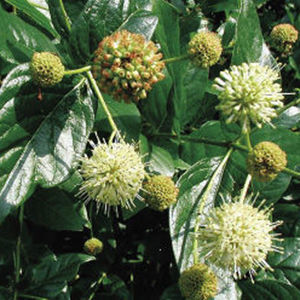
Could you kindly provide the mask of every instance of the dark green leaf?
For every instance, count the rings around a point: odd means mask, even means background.
[[[50,33],[51,33],[53,37],[57,38],[60,36],[59,35],[56,30],[54,30],[48,18],[43,15],[40,11],[33,6],[34,5],[29,4],[27,0],[4,0],[7,2],[16,7],[16,8],[24,13],[30,17],[39,25]]]
[[[30,60],[34,52],[39,51],[48,51],[57,53],[57,49],[55,47],[47,37],[37,29],[21,20],[21,19],[13,15],[6,12],[0,7],[0,27],[6,29],[2,31],[0,37],[0,56],[4,61],[10,65],[9,69],[16,65],[19,65],[19,63],[26,62]]]
[[[85,225],[89,225],[89,223],[85,206],[79,203],[74,203],[70,197],[64,192],[57,189],[51,189],[48,191],[40,191],[35,194],[27,203],[26,208],[26,214],[33,223],[44,226],[53,230],[64,230],[81,231]]]
[[[77,273],[81,264],[94,260],[95,258],[91,256],[83,254],[76,253],[72,254],[63,254],[59,256],[50,255],[46,257],[37,265],[30,267],[27,271],[26,277],[31,281],[26,290],[27,293],[31,293],[43,297],[54,297],[61,293],[66,286],[68,281],[72,280]]]
[[[176,284],[169,287],[165,290],[160,298],[160,300],[184,300],[184,299],[181,294],[181,293],[177,284]]]
[[[6,170],[4,183],[0,191],[0,220],[3,220],[10,211],[28,198],[37,184],[43,187],[52,187],[67,179],[70,173],[78,162],[78,157],[84,152],[88,136],[93,127],[95,104],[92,99],[91,92],[84,79],[75,87],[71,91],[67,92],[70,88],[58,87],[54,90],[45,90],[42,101],[37,101],[37,88],[31,84],[28,63],[14,69],[4,81],[0,91],[1,96],[0,107],[0,152],[4,159],[0,168]]]

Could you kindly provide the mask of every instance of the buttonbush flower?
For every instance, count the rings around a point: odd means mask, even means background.
[[[202,254],[206,257],[209,262],[223,269],[231,272],[235,278],[240,278],[245,272],[249,271],[251,278],[257,267],[271,269],[266,261],[267,253],[274,251],[279,252],[280,248],[273,245],[273,241],[276,235],[271,233],[274,228],[281,224],[281,221],[273,222],[269,220],[271,211],[269,208],[265,209],[261,209],[253,206],[255,199],[251,202],[251,197],[243,202],[238,201],[228,202],[224,202],[220,207],[216,207],[211,210],[204,222],[203,227],[199,229],[198,236],[199,241],[203,250]]]
[[[149,206],[151,208],[158,211],[162,211],[166,209],[176,202],[177,198],[178,190],[175,185],[171,178],[163,175],[156,175],[151,177],[143,184],[143,188],[145,192],[143,196],[145,201]]]
[[[227,123],[236,122],[244,123],[246,121],[250,121],[257,126],[261,127],[263,123],[270,123],[272,118],[277,116],[275,108],[284,106],[282,100],[284,98],[280,84],[274,82],[280,78],[278,72],[266,66],[262,66],[256,63],[252,63],[248,64],[244,63],[239,66],[233,66],[228,70],[222,71],[219,77],[215,79],[214,87],[219,92],[218,96],[220,103],[217,107],[225,118]]]
[[[183,296],[188,300],[206,300],[210,298],[215,296],[217,292],[217,280],[216,276],[209,267],[204,264],[199,263],[199,264],[194,265],[183,272],[180,276],[178,284],[179,284],[179,288]]]
[[[95,200],[99,204],[103,204],[106,212],[109,206],[121,206],[130,209],[133,205],[133,201],[142,186],[142,184],[145,174],[144,166],[140,156],[135,150],[134,145],[123,142],[114,142],[110,144],[102,143],[99,140],[97,144],[90,142],[90,143],[93,148],[91,157],[84,156],[81,160],[81,166],[80,171],[84,179],[80,190],[80,194],[85,194],[86,198]]]
[[[293,25],[289,24],[279,24],[275,26],[274,26],[271,32],[270,37],[270,42],[272,47],[285,56],[290,54],[294,45],[298,38],[298,32],[296,28]]]
[[[48,52],[34,53],[30,63],[30,68],[31,74],[35,83],[41,87],[51,87],[55,85],[61,81],[64,75],[65,68],[60,59],[55,53]]]
[[[267,182],[272,180],[286,167],[287,163],[286,153],[276,144],[268,141],[258,143],[248,154],[247,161],[247,171],[257,180],[263,182]]]
[[[103,39],[100,43],[95,53],[94,63],[92,68],[93,76],[96,80],[101,90],[105,93],[112,95],[115,100],[119,100],[123,99],[127,104],[132,101],[136,102],[147,97],[148,92],[152,89],[153,85],[164,78],[162,71],[165,65],[162,61],[162,54],[158,53],[158,49],[152,41],[147,41],[142,35],[129,32],[126,30],[122,30],[111,35]]]
[[[222,51],[222,46],[221,41],[219,37],[216,33],[207,31],[201,31],[194,36],[189,43],[188,48],[188,52],[191,56],[193,63],[198,66],[203,68],[207,68],[217,63],[220,58]]]
[[[99,239],[95,238],[89,238],[84,244],[84,248],[85,252],[91,255],[93,255],[95,256],[99,254],[103,251],[103,244]]]

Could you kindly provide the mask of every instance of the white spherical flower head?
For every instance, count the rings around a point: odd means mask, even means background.
[[[280,78],[278,72],[266,66],[262,66],[257,63],[252,63],[248,64],[244,63],[239,66],[233,66],[228,70],[222,71],[219,77],[215,79],[214,87],[219,91],[218,97],[220,101],[220,103],[217,107],[222,113],[225,118],[227,123],[235,122],[239,122],[243,124],[250,121],[260,128],[264,122],[270,124],[272,118],[277,116],[275,108],[283,106],[283,96],[280,84],[274,82]]]
[[[255,272],[255,268],[260,267],[266,269],[271,269],[266,260],[268,252],[274,251],[278,251],[282,248],[274,246],[273,242],[278,234],[273,234],[270,232],[282,222],[272,222],[269,220],[271,209],[259,209],[259,207],[253,207],[249,200],[245,202],[225,202],[219,207],[214,208],[206,219],[203,228],[199,229],[198,235],[201,246],[203,250],[202,254],[206,257],[208,261],[225,270],[231,272],[235,279],[240,278],[242,275],[249,271],[251,278]]]
[[[80,193],[86,195],[87,199],[92,199],[104,205],[106,212],[109,206],[119,206],[129,209],[133,206],[133,201],[142,186],[142,184],[145,174],[144,166],[140,156],[135,150],[134,145],[123,142],[116,142],[109,144],[97,142],[99,143],[97,145],[91,142],[93,148],[91,157],[86,156],[82,158],[82,162],[80,170],[84,180],[80,189]]]

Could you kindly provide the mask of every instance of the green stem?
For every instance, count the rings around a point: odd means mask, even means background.
[[[229,158],[233,151],[233,148],[230,148],[226,154],[222,161],[218,167],[215,171],[209,182],[205,191],[202,197],[199,202],[200,202],[199,208],[197,213],[198,213],[195,223],[194,229],[195,237],[193,241],[193,257],[194,263],[195,265],[198,261],[198,244],[197,233],[199,228],[200,220],[206,201],[209,196],[211,190],[214,186],[214,183],[217,177],[221,175],[221,173]]]
[[[105,277],[107,276],[106,273],[103,273],[101,277],[99,279],[96,284],[95,289],[92,293],[88,299],[88,300],[92,300],[94,297],[97,291],[99,286],[102,282]]]
[[[108,121],[114,133],[115,132],[119,132],[117,127],[109,110],[99,89],[95,80],[92,75],[91,71],[87,71],[87,75],[89,79],[93,89],[96,94],[101,105],[108,119]]]
[[[249,186],[251,182],[252,176],[249,174],[248,174],[240,196],[240,199],[239,199],[241,203],[243,203],[245,199]]]
[[[94,235],[93,230],[93,210],[94,204],[93,206],[94,201],[90,201],[89,213],[89,217],[91,225],[90,232],[91,237],[92,239]]]
[[[300,104],[300,98],[299,98],[297,99],[296,99],[292,101],[288,104],[281,108],[277,110],[277,115],[279,115],[285,111],[286,110],[293,106],[295,106],[299,104]]]
[[[71,29],[71,25],[70,20],[66,12],[63,2],[63,0],[59,0],[59,5],[61,10],[64,17],[65,22],[66,26],[70,32]]]
[[[168,58],[163,60],[163,61],[165,64],[170,63],[172,63],[185,60],[191,57],[190,56],[189,54],[188,54],[184,54],[186,55],[182,55],[177,57]]]
[[[12,6],[13,14],[16,15],[17,15],[17,10],[16,6]]]
[[[32,2],[28,0],[27,1],[28,3],[33,6],[40,9],[48,11],[48,8],[39,4]]]
[[[20,297],[28,299],[41,300],[49,300],[46,298],[44,298],[36,296],[24,294],[19,294]]]
[[[18,293],[17,286],[20,280],[21,266],[21,239],[23,227],[24,211],[24,205],[22,205],[20,206],[19,215],[19,234],[17,240],[15,256],[15,283],[14,298],[12,299],[17,300],[18,298]]]
[[[64,73],[64,75],[70,75],[79,74],[85,72],[87,72],[91,70],[91,66],[86,66],[78,69],[72,70],[66,70]]]
[[[291,169],[287,168],[286,167],[283,171],[283,172],[288,174],[298,179],[300,179],[300,173]]]

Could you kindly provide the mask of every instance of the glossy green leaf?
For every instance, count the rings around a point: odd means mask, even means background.
[[[233,51],[232,59],[231,63],[234,65],[238,65],[244,62],[248,63],[255,62],[260,62],[263,64],[268,64],[272,65],[273,61],[272,57],[268,49],[264,43],[264,41],[260,26],[259,19],[256,10],[256,8],[252,0],[243,0],[245,1],[240,1],[241,5],[237,22],[236,29],[236,40]]]
[[[180,40],[179,17],[177,9],[165,1],[163,0],[157,0],[154,4],[153,11],[158,16],[159,20],[155,34],[155,36],[160,44],[165,58],[180,56],[181,53],[180,48]],[[183,82],[185,70],[187,65],[186,61],[181,61],[166,65],[170,75],[173,80],[173,85],[169,101],[168,109],[169,113],[169,122],[176,133],[179,133],[184,118],[186,98],[184,86]]]
[[[53,89],[45,90],[42,101],[37,100],[37,88],[31,84],[31,78],[29,74],[29,64],[24,64],[16,68],[8,75],[1,88],[0,92],[2,96],[0,102],[0,137],[1,169],[5,171],[5,178],[0,191],[0,221],[4,219],[10,211],[28,198],[38,184],[43,187],[52,187],[67,179],[70,173],[78,162],[78,157],[84,152],[88,136],[92,129],[94,123],[95,105],[89,89],[84,78],[73,90],[62,85]]]
[[[81,231],[85,225],[89,226],[89,221],[87,217],[87,213],[84,205],[80,203],[76,203],[64,192],[58,189],[51,189],[48,191],[40,191],[34,194],[34,196],[27,202],[26,207],[26,214],[31,221],[36,224],[41,225],[50,229],[59,231],[64,230]]]
[[[292,106],[281,114],[274,120],[271,122],[277,127],[287,128],[290,129],[296,127],[300,128],[299,127],[300,117],[300,107],[298,106]]]
[[[180,190],[177,203],[170,209],[169,217],[171,238],[176,262],[181,273],[184,270],[193,263],[193,238],[195,237],[193,233],[196,218],[198,215],[199,206],[203,204],[203,213],[201,218],[215,205],[220,186],[229,155],[223,159],[218,157],[207,159],[203,159],[195,164],[182,175],[177,183],[178,188]],[[226,272],[212,266],[218,277],[219,285],[219,293],[214,299],[239,299],[239,293],[235,284]]]
[[[30,283],[24,292],[31,293],[38,296],[45,297],[54,297],[61,293],[67,285],[67,281],[73,280],[78,271],[81,264],[94,260],[95,258],[91,256],[83,254],[75,253],[69,253],[67,254],[63,254],[58,256],[52,255],[47,256],[38,264],[28,268],[26,276]]]
[[[53,43],[42,33],[37,29],[15,16],[6,12],[0,7],[0,28],[5,28],[0,35],[0,58],[4,60],[8,65],[8,70],[12,69],[12,67],[17,65],[21,63],[29,61],[34,52],[39,51],[48,51],[57,53],[57,50]]]
[[[26,0],[4,0],[10,4],[15,6],[16,8],[30,17],[39,25],[50,33],[53,37],[57,38],[60,36],[57,32],[52,26],[48,18],[43,15],[39,10],[32,5]]]

